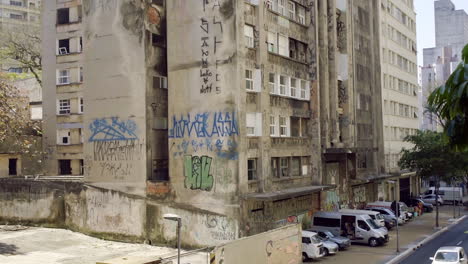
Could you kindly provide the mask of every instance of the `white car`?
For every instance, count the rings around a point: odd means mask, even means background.
[[[443,247],[439,248],[434,256],[435,257],[430,257],[430,260],[432,260],[432,264],[447,264],[451,263],[456,264],[467,264],[467,260],[466,258],[464,249],[461,247],[456,247],[453,246],[449,247]]]
[[[424,202],[432,204],[435,206],[436,204],[436,195],[434,194],[430,194],[428,195],[423,195],[421,198]],[[437,202],[439,203],[439,207],[440,206],[444,204],[444,200],[443,199],[439,194]]]

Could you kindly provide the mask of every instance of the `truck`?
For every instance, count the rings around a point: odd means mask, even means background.
[[[439,187],[439,195],[444,201],[444,203],[453,204],[453,203],[457,204],[462,201],[463,194],[462,189],[461,187]],[[426,195],[435,194],[435,187],[430,187],[424,194]]]

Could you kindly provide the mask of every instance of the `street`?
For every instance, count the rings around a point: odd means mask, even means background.
[[[400,263],[405,264],[419,263],[424,264],[430,264],[432,261],[428,258],[433,257],[438,248],[445,246],[462,246],[465,250],[468,250],[468,218],[465,219],[450,229],[429,242],[428,244],[424,245]]]

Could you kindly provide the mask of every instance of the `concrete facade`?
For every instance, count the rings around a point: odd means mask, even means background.
[[[405,136],[414,134],[419,128],[418,120],[419,116],[417,57],[416,48],[416,15],[412,0],[406,1],[398,1],[385,0],[381,2],[381,49],[382,71],[382,108],[384,124],[385,156],[385,168],[388,173],[399,173],[400,169],[398,165],[402,148],[410,148],[411,144],[403,141]]]

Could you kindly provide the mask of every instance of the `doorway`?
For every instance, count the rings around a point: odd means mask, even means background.
[[[71,167],[71,160],[59,160],[59,175],[71,175],[72,170]]]
[[[17,174],[17,160],[19,159],[13,158],[11,159],[9,159],[9,175],[12,176],[16,176]]]

